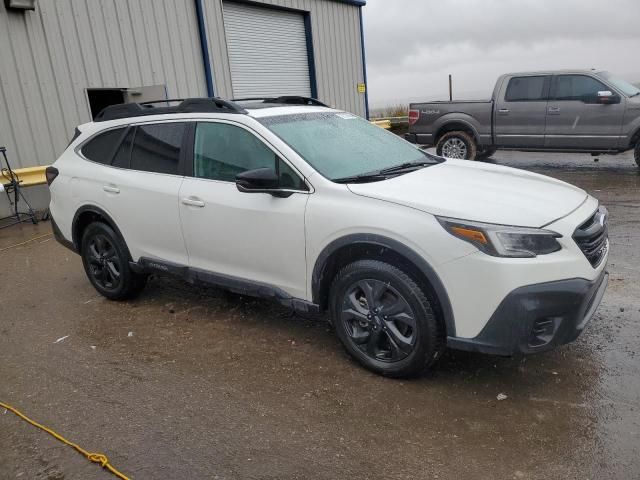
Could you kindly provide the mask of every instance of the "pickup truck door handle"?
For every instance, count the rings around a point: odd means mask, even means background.
[[[118,194],[120,193],[120,189],[114,185],[104,185],[102,190],[108,193]]]
[[[181,199],[181,203],[188,206],[196,207],[201,208],[205,207],[205,202],[200,199],[196,197],[184,197]]]
[[[548,113],[551,114],[560,114],[560,107],[555,106],[551,106],[549,107],[548,108]]]
[[[510,110],[505,108],[502,108],[498,110],[498,113],[502,115],[508,115],[510,112]]]

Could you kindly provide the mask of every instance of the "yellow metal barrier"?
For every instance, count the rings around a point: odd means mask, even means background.
[[[39,166],[37,167],[31,167],[15,169],[13,171],[18,178],[21,187],[26,187],[46,184],[46,178],[45,174],[46,166]],[[3,170],[0,174],[0,183],[5,184],[11,181],[6,170]]]
[[[370,123],[372,123],[377,126],[384,129],[390,129],[391,127],[391,120],[374,120]]]

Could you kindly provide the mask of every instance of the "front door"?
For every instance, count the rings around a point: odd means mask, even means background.
[[[193,175],[185,179],[180,192],[180,208],[184,235],[189,256],[189,265],[195,269],[275,287],[296,298],[304,298],[306,294],[305,229],[304,218],[309,192],[302,178],[268,146],[252,132],[242,125],[224,122],[199,122],[195,127]],[[235,178],[238,173],[257,168],[270,168],[279,173],[281,185],[294,192],[286,198],[279,198],[267,193],[242,193],[236,187]]]
[[[597,150],[616,149],[620,138],[624,113],[624,103],[602,104],[598,102],[598,92],[612,90],[600,81],[588,75],[558,75],[553,79],[546,124],[546,147],[561,149],[576,149],[583,150],[592,148]]]
[[[514,77],[510,79],[503,97],[496,104],[494,108],[494,132],[496,145],[501,147],[522,148],[540,148],[544,146],[545,126],[547,110],[547,99],[550,80],[550,76],[536,75],[530,76]]]

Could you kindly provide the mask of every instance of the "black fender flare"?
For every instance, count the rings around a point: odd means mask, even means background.
[[[107,222],[111,228],[113,228],[117,235],[126,243],[125,238],[112,217],[101,208],[94,205],[84,205],[77,210],[74,216],[72,224],[72,241],[78,252],[80,252],[81,242],[82,238],[78,238],[77,225],[79,218],[83,213],[90,212],[103,217]]]
[[[434,269],[425,259],[410,248],[398,241],[387,237],[375,234],[350,234],[333,241],[326,246],[317,257],[312,274],[312,298],[314,303],[320,305],[321,301],[320,297],[324,270],[330,257],[339,249],[348,245],[363,244],[386,248],[405,258],[413,264],[427,279],[434,291],[440,304],[448,336],[454,338],[456,330],[452,306],[448,295],[443,283]]]

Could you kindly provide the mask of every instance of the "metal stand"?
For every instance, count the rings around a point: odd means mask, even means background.
[[[38,223],[36,213],[31,206],[21,191],[20,181],[13,171],[6,155],[6,147],[0,147],[0,151],[2,154],[6,168],[0,164],[0,190],[4,190],[7,196],[9,203],[13,208],[13,214],[6,217],[0,218],[0,229],[6,228],[17,224],[30,221],[34,224]],[[25,212],[19,211],[19,202],[21,198],[29,209]],[[4,222],[8,220],[8,223]]]

